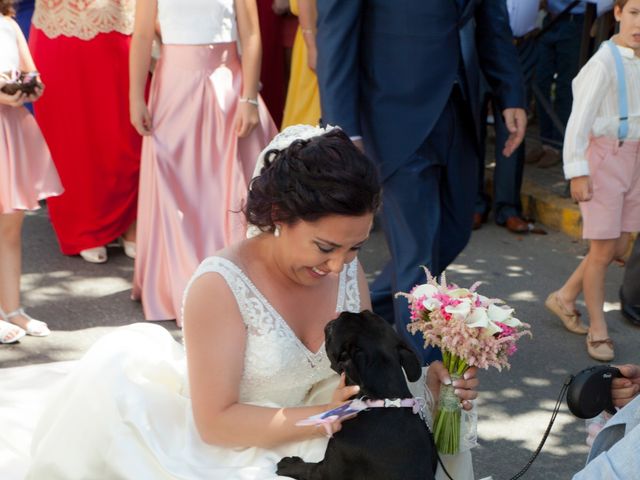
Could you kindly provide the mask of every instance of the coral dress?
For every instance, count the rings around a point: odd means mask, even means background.
[[[275,125],[261,99],[259,106],[260,123],[247,137],[239,139],[235,133],[234,121],[242,86],[241,64],[236,45],[237,31],[233,0],[158,0],[158,15],[163,41],[160,58],[153,75],[149,101],[154,133],[143,140],[136,256],[133,285],[133,296],[142,300],[145,318],[149,320],[176,319],[179,325],[182,293],[189,279],[201,261],[232,242],[244,237],[245,227],[240,213],[258,155],[276,133]]]
[[[0,214],[11,213],[23,210],[34,210],[39,208],[39,200],[61,194],[63,190],[46,143],[34,118],[24,107],[13,107],[6,105],[0,105]],[[0,73],[20,68],[16,28],[13,21],[0,15]]]
[[[130,36],[133,24],[134,0],[86,0],[82,2],[71,0],[36,0],[29,45],[46,87],[46,93],[35,105],[36,117],[48,144],[65,189],[65,195],[48,201],[49,213],[63,253],[71,255],[86,249],[107,244],[125,232],[136,216],[141,140],[130,124],[128,102],[128,56]]]
[[[319,91],[316,74],[307,65],[307,49],[300,26],[298,27],[292,53],[291,72],[284,111],[282,126],[283,131],[288,126],[299,124],[318,125],[321,116]],[[298,15],[298,0],[290,0],[290,7],[293,14]]]

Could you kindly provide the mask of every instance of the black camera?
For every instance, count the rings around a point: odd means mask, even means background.
[[[614,378],[622,376],[618,368],[608,365],[598,365],[583,370],[574,376],[567,390],[567,405],[572,414],[579,418],[586,419],[592,418],[605,411],[614,415],[616,412],[611,395],[611,383]]]

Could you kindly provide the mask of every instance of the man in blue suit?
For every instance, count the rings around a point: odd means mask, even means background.
[[[526,124],[523,80],[509,25],[505,0],[318,0],[317,66],[323,121],[343,128],[378,164],[383,184],[382,219],[392,259],[371,286],[373,309],[395,324],[398,331],[421,352],[424,363],[439,357],[439,351],[423,350],[421,336],[414,337],[406,331],[409,315],[406,299],[393,299],[394,292],[407,291],[425,279],[419,265],[425,265],[435,274],[442,272],[466,246],[471,232],[477,177],[480,133],[480,67],[500,104],[510,135],[505,146],[505,155],[509,156],[522,140]]]

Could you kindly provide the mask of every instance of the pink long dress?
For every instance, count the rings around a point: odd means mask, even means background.
[[[152,81],[149,102],[153,125],[153,134],[143,140],[138,214],[137,251],[134,274],[133,297],[142,300],[145,318],[149,320],[175,319],[181,325],[180,310],[184,288],[200,262],[220,249],[244,236],[245,226],[240,212],[258,155],[276,132],[276,128],[263,102],[259,106],[260,123],[247,138],[238,139],[233,124],[242,85],[241,66],[235,41],[215,41],[230,39],[235,32],[235,19],[232,0],[218,0],[206,5],[207,12],[199,12],[198,0],[161,0],[158,5],[158,14],[164,41]],[[228,31],[212,33],[179,31],[180,22],[193,28],[207,23],[207,15],[215,15],[218,22],[232,23]],[[215,40],[208,44],[177,43],[184,40],[195,43],[208,38]],[[191,16],[199,16],[199,21],[192,21]]]
[[[46,143],[34,117],[23,107],[13,107],[6,105],[0,105],[0,214],[7,214],[25,210],[34,210],[39,208],[39,200],[61,194],[63,189]],[[0,15],[0,72],[18,70],[20,66],[16,29],[17,25],[9,19]]]

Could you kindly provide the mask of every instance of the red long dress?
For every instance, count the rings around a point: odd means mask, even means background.
[[[64,6],[49,11],[48,2],[37,0],[29,44],[46,88],[45,94],[36,104],[36,117],[46,140],[65,189],[65,194],[47,201],[50,216],[63,253],[71,255],[86,249],[107,244],[122,234],[136,218],[141,139],[130,124],[128,105],[128,55],[133,14],[133,1],[109,0],[88,0],[88,10],[78,12],[74,2],[63,0]],[[85,12],[94,10],[92,17]],[[103,15],[94,15],[97,10]]]

